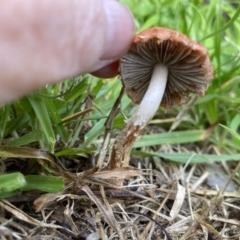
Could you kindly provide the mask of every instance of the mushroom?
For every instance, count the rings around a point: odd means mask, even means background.
[[[173,30],[157,27],[142,31],[136,35],[131,46],[129,51],[124,55],[120,61],[120,78],[127,94],[135,104],[140,104],[131,118],[127,120],[123,129],[116,138],[110,157],[110,161],[109,168],[112,169],[120,167],[127,167],[129,163],[130,153],[133,145],[136,139],[142,132],[153,117],[160,106],[167,108],[174,108],[189,101],[191,92],[203,97],[207,88],[209,80],[213,79],[213,72],[210,60],[206,49],[201,45],[193,41],[183,34]]]

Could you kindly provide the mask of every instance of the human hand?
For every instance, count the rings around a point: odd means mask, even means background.
[[[117,67],[116,62],[128,49],[134,36],[134,25],[132,16],[127,8],[115,0],[73,0],[69,1],[63,0],[54,1],[46,0],[37,1],[27,0],[7,0],[1,1],[0,10],[0,105],[8,102],[45,85],[55,83],[70,77],[90,72],[99,77],[111,77],[117,75]]]

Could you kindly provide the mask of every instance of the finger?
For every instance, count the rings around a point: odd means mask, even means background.
[[[128,49],[134,34],[134,26],[132,16],[127,8],[115,0],[70,0],[72,1],[58,0],[57,5],[55,1],[43,0],[39,1],[25,0],[9,0],[1,2],[0,15],[0,70],[1,74],[0,79],[0,103],[4,103],[45,85],[57,82],[70,77],[89,72],[96,71],[116,60]]]

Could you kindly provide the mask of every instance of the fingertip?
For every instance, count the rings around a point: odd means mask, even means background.
[[[102,55],[100,59],[102,60],[118,58],[122,56],[129,48],[134,37],[135,28],[134,19],[132,14],[128,8],[124,5],[114,0],[107,0],[103,2],[106,15],[107,24],[106,31],[106,37],[105,48]]]

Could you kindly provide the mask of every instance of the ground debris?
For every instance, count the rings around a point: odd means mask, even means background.
[[[238,215],[240,210],[239,197],[239,192],[222,192],[219,188],[212,189],[207,182],[208,176],[203,165],[190,165],[186,168],[174,163],[155,158],[156,159],[139,159],[137,168],[124,169],[129,172],[123,186],[114,186],[109,180],[114,175],[107,175],[96,170],[83,174],[75,174],[75,183],[73,176],[69,172],[69,183],[62,192],[55,194],[38,194],[24,193],[20,196],[0,201],[0,226],[1,240],[8,239],[125,239],[208,239],[236,239],[240,234],[240,223]],[[156,161],[160,163],[161,167],[156,163]]]

